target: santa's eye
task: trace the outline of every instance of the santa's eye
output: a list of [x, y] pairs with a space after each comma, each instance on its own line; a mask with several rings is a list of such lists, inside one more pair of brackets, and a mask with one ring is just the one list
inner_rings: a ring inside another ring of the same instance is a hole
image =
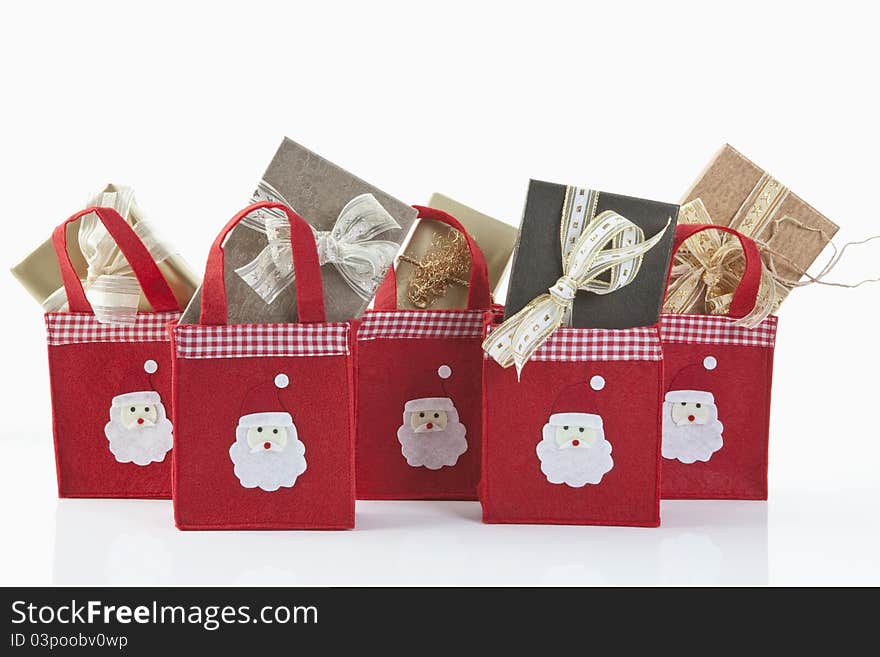
[[135, 407], [131, 407], [130, 410], [131, 412], [135, 412], [136, 410], [136, 408]]
[[567, 431], [569, 428], [569, 426], [565, 425], [567, 426], [563, 426], [563, 429]]
[[686, 402], [681, 402], [682, 407], [683, 406], [686, 406]]
[[701, 407], [701, 403], [697, 403], [696, 406], [697, 409], [700, 409]]
[[578, 429], [580, 430], [579, 431], [582, 433], [584, 432], [584, 428], [582, 427]]
[[262, 430], [262, 427], [257, 427], [257, 431], [260, 432], [262, 432], [263, 428]]
[[276, 428], [277, 429], [273, 429], [273, 434], [277, 434], [278, 433], [278, 429]]
[[418, 416], [423, 418], [425, 415], [424, 411], [423, 413], [422, 411]]
[[150, 408], [149, 410], [149, 407], [145, 407], [144, 410], [145, 412], [149, 412]]
[[439, 413], [434, 413], [434, 419], [439, 418]]

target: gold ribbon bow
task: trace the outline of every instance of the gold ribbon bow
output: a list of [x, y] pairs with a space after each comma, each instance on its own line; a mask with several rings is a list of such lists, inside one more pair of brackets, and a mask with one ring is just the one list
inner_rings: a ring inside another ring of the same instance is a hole
[[416, 268], [409, 280], [407, 294], [411, 303], [418, 308], [428, 308], [439, 298], [443, 297], [447, 292], [449, 283], [465, 287], [469, 284], [466, 278], [471, 270], [471, 259], [466, 240], [460, 232], [450, 228], [446, 235], [435, 233], [428, 249], [422, 259], [418, 260], [405, 254], [401, 255], [399, 259], [412, 265]]
[[[644, 254], [658, 243], [671, 223], [671, 217], [662, 231], [646, 240], [642, 229], [618, 213], [605, 210], [587, 224], [578, 237], [567, 237], [571, 226], [577, 227], [578, 223], [564, 218], [561, 234], [564, 257], [563, 276], [545, 293], [531, 301], [527, 306], [504, 322], [486, 338], [482, 345], [485, 352], [503, 367], [515, 366], [518, 379], [526, 362], [569, 317], [577, 291], [582, 290], [598, 294], [609, 294], [632, 282], [639, 272]], [[598, 278], [607, 273], [608, 277]]]
[[[663, 307], [664, 312], [677, 314], [700, 313], [704, 307], [707, 314], [728, 315], [734, 294], [745, 269], [745, 260], [740, 244], [735, 236], [719, 231], [704, 231], [689, 238], [676, 255], [671, 273], [669, 288]], [[756, 307], [746, 316], [735, 321], [738, 326], [754, 327], [771, 314], [778, 304], [777, 281], [762, 261], [761, 279]], [[701, 199], [697, 198], [681, 207], [679, 214], [679, 223], [714, 224]], [[739, 230], [754, 230], [754, 226], [744, 221]]]

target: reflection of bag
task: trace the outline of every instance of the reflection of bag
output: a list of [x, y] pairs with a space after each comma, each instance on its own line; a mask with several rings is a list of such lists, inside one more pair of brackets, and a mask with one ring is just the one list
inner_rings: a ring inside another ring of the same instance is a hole
[[[320, 270], [313, 232], [304, 219], [281, 204], [262, 202], [242, 210], [226, 226], [211, 247], [203, 284], [199, 324], [175, 326], [172, 333], [174, 356], [174, 397], [179, 406], [175, 416], [174, 508], [177, 526], [182, 529], [337, 529], [354, 527], [354, 377], [353, 358], [355, 323], [345, 322], [326, 323]], [[223, 245], [226, 236], [246, 215], [263, 207], [285, 211], [290, 223], [299, 322], [295, 323], [253, 324], [228, 324]]]
[[492, 308], [486, 265], [481, 251], [456, 219], [439, 210], [419, 206], [419, 217], [444, 223], [465, 235], [472, 262], [466, 310], [398, 310], [396, 280], [393, 269], [378, 291], [373, 311], [365, 314], [358, 338], [357, 497], [364, 499], [476, 499], [480, 470], [482, 329], [484, 312]]
[[563, 328], [556, 330], [529, 360], [518, 383], [515, 368], [504, 368], [487, 356], [483, 362], [483, 475], [480, 493], [485, 523], [530, 523], [659, 526], [660, 420], [662, 353], [656, 326], [614, 330]]
[[730, 305], [729, 316], [663, 314], [660, 325], [665, 363], [665, 397], [663, 409], [662, 494], [664, 498], [732, 499], [767, 499], [767, 460], [772, 370], [777, 318], [771, 315], [754, 328], [737, 327], [735, 320], [749, 314], [754, 307], [760, 283], [761, 261], [757, 248], [752, 240], [727, 227], [683, 223], [676, 230], [674, 252], [692, 235], [708, 229], [724, 231], [738, 237], [745, 254], [745, 270]]
[[[166, 324], [180, 317], [177, 299], [151, 256], [132, 228], [114, 209], [90, 208], [79, 212], [55, 229], [52, 240], [71, 312], [46, 313], [46, 318], [59, 497], [169, 498], [171, 493], [171, 365]], [[154, 312], [138, 312], [134, 324], [123, 326], [98, 322], [67, 252], [67, 225], [92, 212], [101, 220], [127, 260]]]

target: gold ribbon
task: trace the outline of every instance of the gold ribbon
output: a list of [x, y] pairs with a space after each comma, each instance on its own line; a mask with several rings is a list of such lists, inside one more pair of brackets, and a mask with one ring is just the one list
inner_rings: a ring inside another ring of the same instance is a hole
[[418, 308], [428, 308], [439, 298], [445, 296], [450, 284], [467, 287], [469, 283], [466, 279], [471, 269], [471, 259], [466, 240], [460, 232], [450, 228], [446, 235], [435, 233], [428, 249], [422, 259], [418, 260], [405, 254], [401, 255], [399, 259], [416, 267], [408, 283], [407, 294], [411, 303]]
[[[676, 255], [672, 267], [668, 292], [663, 307], [665, 313], [684, 314], [706, 312], [713, 315], [727, 315], [735, 292], [745, 269], [745, 260], [740, 244], [735, 236], [719, 231], [704, 231], [688, 239]], [[746, 211], [738, 214], [730, 226], [752, 239], [763, 230], [784, 199], [787, 190], [769, 176], [750, 196], [751, 201]], [[772, 274], [762, 260], [760, 285], [755, 307], [749, 314], [736, 320], [735, 324], [752, 328], [759, 324], [778, 307], [780, 300], [777, 286], [783, 285], [783, 281]], [[715, 224], [700, 198], [681, 206], [678, 224]]]
[[[776, 310], [787, 292], [797, 287], [816, 284], [853, 289], [866, 283], [879, 282], [880, 278], [865, 279], [855, 284], [825, 282], [824, 278], [837, 264], [849, 246], [867, 243], [880, 237], [873, 236], [861, 241], [847, 243], [839, 250], [824, 231], [806, 225], [791, 216], [776, 217], [790, 190], [765, 172], [758, 181], [731, 221], [730, 226], [755, 242], [762, 256], [760, 285], [755, 309], [748, 315], [737, 320], [735, 324], [753, 328]], [[717, 315], [729, 315], [730, 304], [745, 268], [745, 259], [738, 241], [734, 236], [718, 231], [706, 231], [689, 238], [676, 255], [671, 272], [669, 288], [663, 308], [664, 312], [677, 314], [702, 313]], [[777, 227], [787, 223], [809, 232], [818, 232], [826, 245], [830, 243], [834, 252], [829, 261], [815, 277], [784, 254], [773, 249], [769, 244]], [[700, 198], [680, 207], [679, 223], [715, 224]], [[791, 279], [778, 274], [775, 263], [779, 259], [795, 272], [809, 280]]]
[[[642, 229], [618, 213], [605, 210], [590, 221], [584, 210], [590, 204], [569, 203], [572, 189], [568, 189], [561, 230], [563, 255], [563, 275], [548, 292], [537, 297], [524, 308], [504, 322], [486, 338], [482, 345], [485, 352], [503, 367], [515, 366], [518, 379], [525, 364], [553, 333], [564, 324], [570, 313], [577, 291], [582, 290], [597, 294], [609, 294], [632, 282], [639, 272], [644, 254], [656, 245], [671, 224], [671, 217], [662, 231], [646, 240]], [[582, 224], [585, 218], [589, 222], [577, 238], [572, 233], [573, 224]], [[583, 190], [576, 190], [574, 197], [584, 196]]]

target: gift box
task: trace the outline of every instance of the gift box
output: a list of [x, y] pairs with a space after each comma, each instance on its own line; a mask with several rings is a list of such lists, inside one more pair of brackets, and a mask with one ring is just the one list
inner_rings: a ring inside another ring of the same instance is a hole
[[677, 227], [674, 251], [711, 231], [724, 233], [739, 243], [743, 255], [744, 271], [736, 287], [726, 315], [662, 314], [660, 326], [665, 364], [664, 402], [662, 412], [662, 498], [767, 500], [767, 479], [770, 409], [774, 349], [778, 320], [772, 314], [753, 327], [741, 325], [741, 319], [752, 314], [758, 298], [761, 278], [761, 256], [754, 241], [728, 227], [682, 224]]
[[[173, 500], [176, 524], [179, 529], [340, 529], [354, 527], [355, 322], [326, 322], [318, 252], [312, 228], [284, 204], [264, 202], [249, 206], [230, 220], [210, 249], [203, 286], [200, 315], [196, 324], [179, 323], [172, 331], [175, 444]], [[289, 222], [299, 321], [290, 323], [230, 324], [232, 309], [226, 288], [224, 240], [249, 214], [262, 210], [281, 211]]]
[[[464, 309], [467, 301], [467, 281], [471, 266], [467, 245], [460, 234], [441, 222], [422, 220], [416, 226], [396, 266], [397, 292], [397, 307], [401, 309]], [[429, 206], [447, 213], [457, 219], [466, 232], [479, 246], [487, 265], [490, 289], [497, 288], [509, 262], [517, 236], [517, 230], [513, 227], [476, 211], [444, 195], [435, 193], [430, 197]]]
[[524, 308], [537, 296], [547, 291], [562, 275], [564, 262], [581, 232], [605, 212], [615, 212], [624, 217], [647, 235], [655, 235], [668, 226], [658, 244], [641, 258], [638, 270], [620, 270], [616, 285], [620, 290], [613, 295], [597, 294], [589, 290], [577, 290], [569, 325], [576, 328], [625, 328], [657, 324], [666, 283], [667, 266], [678, 209], [676, 205], [539, 181], [531, 180], [529, 186], [519, 237], [514, 253], [504, 316], [512, 317]]
[[[649, 321], [662, 302], [663, 286], [657, 286], [656, 267], [668, 271], [675, 206], [655, 207], [673, 213], [651, 234], [619, 211], [589, 209], [603, 207], [602, 194], [583, 189], [532, 182], [524, 217], [539, 218], [538, 207], [556, 209], [558, 217], [542, 216], [542, 222], [555, 238], [556, 280], [498, 326], [487, 314], [483, 372], [483, 441], [480, 497], [485, 522], [657, 526], [659, 521], [662, 376], [662, 352], [657, 325], [620, 328], [569, 328], [565, 326], [578, 301], [599, 313], [589, 322], [603, 324]], [[544, 259], [551, 249], [534, 225], [527, 230], [524, 224], [517, 253], [509, 295], [522, 296], [516, 281], [522, 280], [523, 263]], [[616, 196], [617, 207], [631, 211], [655, 205]], [[528, 267], [542, 276], [551, 276], [551, 267], [537, 262]], [[612, 304], [641, 303], [633, 313], [620, 311]], [[646, 277], [634, 294], [623, 294]], [[604, 299], [601, 306], [591, 303], [591, 295]], [[646, 268], [647, 259], [661, 260]]]
[[[166, 325], [180, 317], [179, 303], [156, 261], [133, 228], [114, 210], [107, 208], [88, 208], [76, 214], [56, 228], [51, 240], [70, 311], [46, 313], [54, 437], [59, 497], [168, 498], [172, 489], [170, 454], [172, 448], [171, 363]], [[68, 252], [68, 228], [92, 212], [104, 226], [132, 270], [153, 311], [139, 311], [129, 325], [98, 322]]]
[[[729, 145], [724, 145], [684, 197], [679, 223], [710, 224], [730, 227], [756, 242], [768, 269], [759, 301], [759, 316], [774, 312], [836, 233], [838, 227], [783, 184]], [[714, 273], [692, 276], [690, 280], [683, 280], [693, 270], [688, 259], [688, 248], [682, 249], [672, 281], [672, 290], [664, 306], [664, 312], [725, 315], [737, 281], [743, 272], [743, 262], [735, 257], [740, 252], [735, 240], [724, 235], [704, 235], [692, 243], [701, 266], [714, 265]], [[768, 306], [763, 313], [760, 304]], [[732, 248], [734, 254], [724, 253]]]
[[[253, 196], [252, 202], [268, 201], [282, 204], [294, 210], [310, 224], [315, 233], [321, 266], [327, 321], [346, 321], [363, 313], [391, 266], [394, 257], [407, 236], [416, 217], [414, 209], [289, 139], [285, 138], [268, 167]], [[260, 211], [254, 212], [232, 231], [225, 249], [225, 272], [230, 324], [251, 323], [294, 322], [298, 319], [288, 222], [285, 215], [271, 206], [265, 206]], [[184, 323], [197, 323], [201, 310], [201, 299], [198, 291], [183, 316]]]
[[[140, 290], [133, 272], [113, 240], [94, 213], [88, 213], [68, 229], [66, 239], [71, 263], [77, 275], [83, 282], [99, 320], [119, 323], [133, 323], [135, 312], [152, 310], [148, 300]], [[185, 307], [192, 297], [200, 280], [178, 253], [160, 238], [136, 201], [131, 187], [110, 184], [90, 198], [86, 206], [112, 207], [133, 227], [142, 243], [147, 247], [180, 306]], [[46, 312], [64, 312], [67, 308], [67, 301], [52, 239], [48, 238], [11, 269], [12, 273]], [[124, 300], [129, 312], [121, 322], [118, 308], [112, 307], [121, 293], [130, 298]], [[106, 287], [101, 284], [109, 278], [114, 286]], [[102, 298], [109, 305], [101, 308]]]
[[467, 294], [465, 309], [399, 309], [394, 269], [378, 291], [373, 310], [365, 313], [358, 335], [357, 494], [360, 499], [477, 499], [482, 429], [481, 382], [483, 315], [492, 309], [486, 263], [478, 246], [454, 217], [433, 208], [418, 207], [420, 221], [436, 223], [458, 232], [468, 251]]

